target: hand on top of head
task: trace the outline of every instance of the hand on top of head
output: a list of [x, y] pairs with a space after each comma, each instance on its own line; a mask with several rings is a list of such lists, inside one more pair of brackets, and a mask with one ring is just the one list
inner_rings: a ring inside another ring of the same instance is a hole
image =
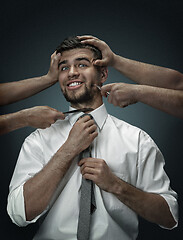
[[103, 41], [95, 37], [89, 35], [86, 35], [82, 36], [78, 36], [78, 37], [81, 41], [81, 43], [86, 44], [92, 45], [96, 47], [101, 51], [102, 55], [102, 59], [100, 60], [98, 59], [94, 61], [94, 64], [100, 66], [112, 66], [114, 61], [114, 55], [115, 55], [107, 44]]

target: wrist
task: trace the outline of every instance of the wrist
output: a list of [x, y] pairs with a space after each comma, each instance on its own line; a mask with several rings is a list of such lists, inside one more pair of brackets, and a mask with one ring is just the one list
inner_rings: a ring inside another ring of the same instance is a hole
[[72, 144], [70, 144], [66, 141], [61, 147], [58, 151], [58, 154], [61, 153], [65, 156], [65, 159], [71, 160], [76, 157], [79, 153], [78, 152], [74, 150], [74, 148]]
[[[144, 94], [146, 91], [146, 87], [148, 87], [144, 85], [134, 84], [134, 91], [132, 91], [133, 93], [134, 99], [135, 97], [136, 102], [143, 102]], [[148, 96], [149, 98], [149, 95]]]
[[20, 117], [21, 121], [23, 127], [27, 127], [30, 126], [29, 121], [30, 116], [31, 118], [30, 114], [30, 110], [28, 109], [24, 109], [19, 112], [20, 113]]
[[114, 177], [110, 187], [108, 190], [108, 192], [109, 192], [115, 195], [115, 196], [119, 196], [121, 195], [123, 190], [122, 189], [122, 185], [123, 181], [118, 177], [115, 175], [114, 176]]
[[143, 90], [143, 86], [138, 84], [132, 84], [133, 87], [131, 89], [131, 98], [133, 98], [133, 101], [136, 102], [140, 102], [141, 100], [141, 98]]
[[25, 127], [29, 126], [28, 125], [27, 118], [27, 109], [22, 109], [24, 110], [21, 110], [15, 113], [8, 114], [7, 117], [7, 123], [8, 123], [7, 127], [9, 130], [10, 131]]
[[42, 76], [41, 78], [42, 78], [44, 82], [48, 84], [48, 86], [52, 86], [53, 85], [58, 81], [57, 77], [53, 76], [48, 72], [47, 74]]
[[120, 56], [114, 53], [113, 54], [112, 61], [111, 62], [111, 66], [117, 70], [119, 70], [117, 71], [121, 70], [122, 65], [123, 61], [123, 57]]

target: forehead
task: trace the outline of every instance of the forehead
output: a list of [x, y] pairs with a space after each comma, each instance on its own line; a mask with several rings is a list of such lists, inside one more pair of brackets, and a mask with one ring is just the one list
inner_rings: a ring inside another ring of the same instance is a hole
[[73, 49], [66, 51], [62, 52], [61, 58], [60, 62], [65, 61], [72, 61], [78, 58], [88, 58], [89, 60], [93, 59], [94, 55], [92, 51], [90, 49], [82, 48], [75, 48], [77, 49]]

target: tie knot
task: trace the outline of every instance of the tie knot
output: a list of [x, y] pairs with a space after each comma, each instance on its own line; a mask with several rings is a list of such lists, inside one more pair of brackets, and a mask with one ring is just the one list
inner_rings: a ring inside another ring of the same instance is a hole
[[92, 115], [90, 114], [85, 113], [78, 117], [77, 121], [76, 119], [76, 122], [80, 119], [86, 116], [89, 116], [91, 118], [89, 119], [94, 119]]
[[89, 116], [92, 120], [93, 118], [94, 117], [90, 114], [85, 113], [79, 117], [78, 120], [81, 118], [85, 117], [83, 116]]

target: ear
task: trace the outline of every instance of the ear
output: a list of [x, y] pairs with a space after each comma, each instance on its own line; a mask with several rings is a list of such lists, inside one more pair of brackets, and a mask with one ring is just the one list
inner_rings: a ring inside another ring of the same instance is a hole
[[101, 81], [102, 85], [107, 79], [108, 75], [108, 68], [106, 67], [101, 67]]

